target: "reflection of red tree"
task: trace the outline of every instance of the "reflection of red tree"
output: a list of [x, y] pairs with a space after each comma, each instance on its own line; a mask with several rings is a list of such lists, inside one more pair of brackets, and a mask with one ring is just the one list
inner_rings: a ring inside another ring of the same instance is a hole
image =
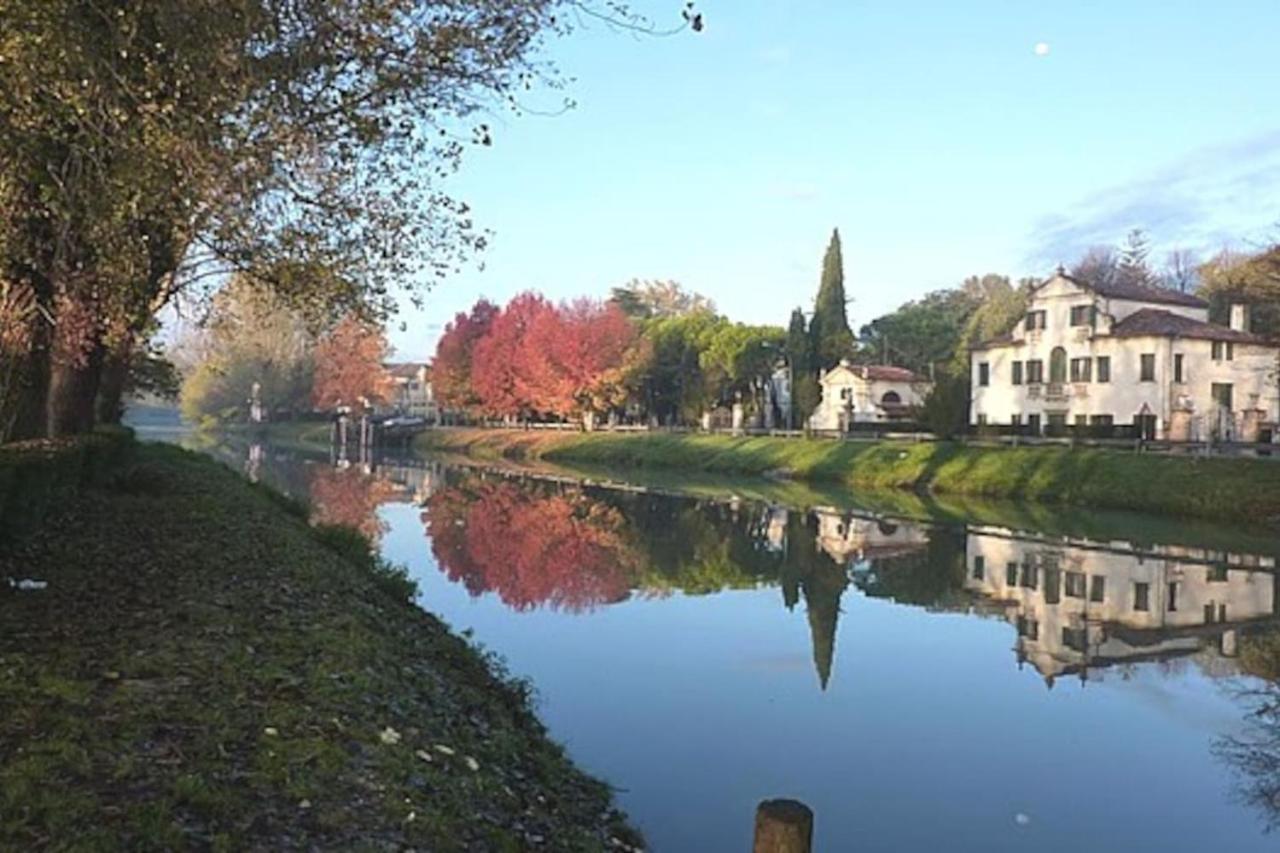
[[553, 495], [532, 494], [509, 482], [483, 482], [465, 490], [455, 487], [440, 490], [429, 500], [424, 518], [436, 559], [451, 581], [461, 581], [473, 595], [495, 590], [504, 603], [521, 611], [543, 604], [575, 612], [626, 599], [640, 566], [637, 556], [627, 548], [622, 539], [623, 518], [616, 510], [575, 490]]
[[378, 540], [386, 527], [377, 516], [377, 508], [395, 495], [397, 490], [394, 484], [365, 474], [357, 468], [339, 469], [317, 466], [312, 469], [309, 490], [313, 511], [313, 521], [317, 523], [344, 525], [358, 530], [373, 541]]

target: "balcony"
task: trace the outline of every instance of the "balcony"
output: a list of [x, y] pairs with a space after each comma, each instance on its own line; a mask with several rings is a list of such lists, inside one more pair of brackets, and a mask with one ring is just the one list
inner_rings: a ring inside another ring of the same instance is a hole
[[1029, 399], [1041, 399], [1043, 386], [1039, 383], [1028, 383], [1027, 388], [1027, 395]]
[[1049, 382], [1045, 387], [1044, 396], [1047, 401], [1057, 401], [1066, 400], [1068, 396], [1067, 385], [1064, 383]]

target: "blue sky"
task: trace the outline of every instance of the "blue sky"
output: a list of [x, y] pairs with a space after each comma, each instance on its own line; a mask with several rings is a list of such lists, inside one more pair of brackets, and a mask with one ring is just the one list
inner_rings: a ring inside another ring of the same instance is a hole
[[[632, 278], [670, 278], [710, 297], [734, 320], [784, 324], [792, 307], [811, 303], [829, 230], [841, 228], [854, 328], [910, 299], [974, 273], [1041, 274], [1098, 242], [1119, 242], [1131, 227], [1145, 227], [1160, 253], [1179, 247], [1209, 252], [1229, 241], [1261, 240], [1280, 219], [1280, 61], [1275, 52], [1280, 3], [1221, 0], [1074, 2], [824, 2], [796, 0], [700, 0], [707, 30], [664, 39], [636, 38], [594, 24], [548, 46], [547, 54], [571, 77], [576, 109], [558, 117], [499, 118], [494, 147], [472, 152], [448, 188], [473, 205], [478, 224], [495, 232], [482, 269], [470, 269], [432, 289], [422, 311], [406, 310], [391, 337], [402, 358], [428, 358], [442, 325], [482, 294], [501, 302], [530, 287], [555, 298], [597, 295]], [[678, 13], [679, 0], [640, 0], [635, 8], [665, 19]], [[555, 106], [551, 94], [529, 99], [536, 106]]]

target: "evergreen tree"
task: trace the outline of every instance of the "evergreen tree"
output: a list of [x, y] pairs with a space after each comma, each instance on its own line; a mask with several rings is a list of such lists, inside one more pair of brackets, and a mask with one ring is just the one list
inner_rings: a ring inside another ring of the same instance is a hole
[[1148, 262], [1150, 250], [1149, 240], [1141, 229], [1135, 229], [1129, 232], [1124, 246], [1120, 248], [1117, 270], [1117, 277], [1123, 284], [1140, 285], [1150, 285], [1154, 277]]
[[816, 382], [810, 339], [806, 321], [802, 309], [796, 308], [792, 313], [787, 335], [786, 356], [791, 369], [791, 398], [792, 418], [790, 423], [793, 428], [801, 428], [817, 406], [820, 398], [820, 391]]
[[853, 335], [847, 318], [841, 245], [837, 228], [833, 233], [824, 257], [821, 281], [810, 331], [815, 369], [828, 369], [853, 352]]

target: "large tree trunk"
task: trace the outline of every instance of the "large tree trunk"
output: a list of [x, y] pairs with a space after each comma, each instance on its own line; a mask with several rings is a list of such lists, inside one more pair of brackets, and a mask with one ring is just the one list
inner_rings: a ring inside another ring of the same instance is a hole
[[107, 354], [102, 369], [97, 399], [96, 417], [97, 423], [110, 424], [119, 424], [123, 414], [123, 396], [129, 373], [132, 347], [127, 344], [121, 344], [111, 349]]
[[104, 360], [104, 351], [102, 345], [95, 345], [86, 357], [85, 363], [78, 365], [55, 359], [51, 368], [47, 402], [47, 434], [50, 439], [87, 432], [94, 425], [94, 408]]
[[46, 412], [50, 378], [51, 356], [53, 328], [42, 320], [38, 320], [33, 331], [33, 344], [20, 373], [16, 410], [16, 418], [9, 438], [13, 441], [46, 438], [47, 428]]

